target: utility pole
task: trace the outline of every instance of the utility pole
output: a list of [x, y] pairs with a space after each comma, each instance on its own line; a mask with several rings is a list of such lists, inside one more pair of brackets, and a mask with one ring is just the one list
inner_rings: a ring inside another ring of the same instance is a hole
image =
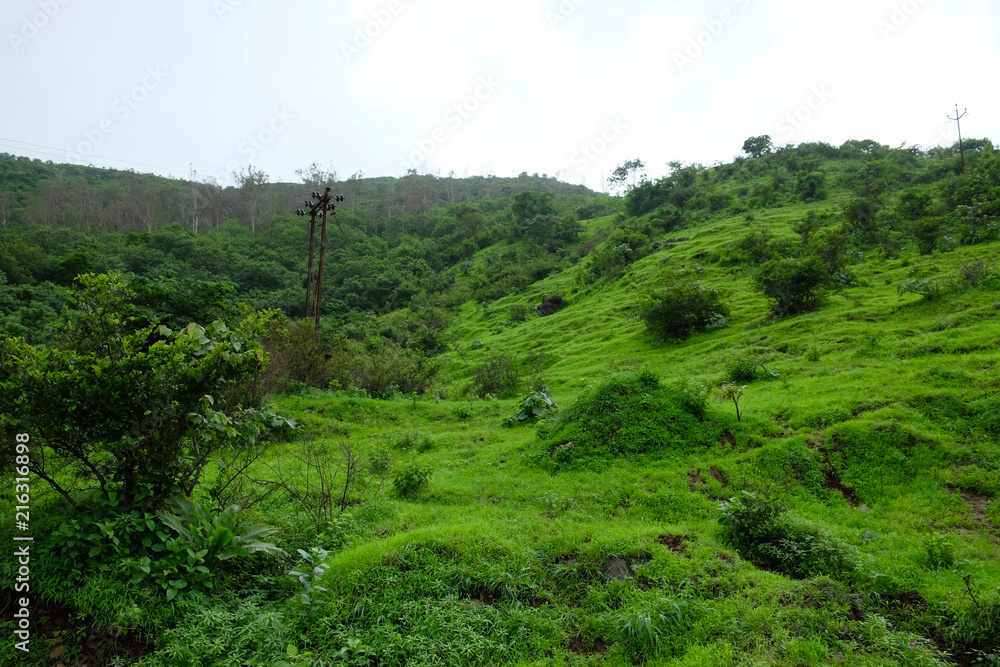
[[[313, 192], [312, 196], [317, 202], [309, 200], [305, 202], [306, 209], [296, 209], [296, 214], [300, 216], [309, 215], [311, 220], [306, 292], [306, 317], [313, 313], [315, 318], [315, 330], [319, 331], [320, 323], [323, 273], [326, 242], [327, 214], [332, 211], [335, 215], [335, 202], [344, 202], [344, 195], [331, 195], [331, 188], [327, 187], [324, 193]], [[315, 280], [316, 288], [315, 302], [310, 301], [313, 288], [313, 274], [314, 240], [317, 217], [322, 212], [321, 233], [318, 273]]]
[[189, 163], [190, 176], [190, 180], [192, 188], [193, 223], [193, 230], [196, 235], [198, 231], [198, 208], [196, 178], [197, 173], [193, 168], [193, 163]]
[[961, 134], [960, 121], [967, 113], [967, 108], [960, 115], [958, 112], [958, 105], [956, 102], [956, 117], [952, 118], [948, 115], [948, 119], [957, 123], [959, 139], [962, 167], [963, 173], [965, 168], [964, 152], [964, 148]]

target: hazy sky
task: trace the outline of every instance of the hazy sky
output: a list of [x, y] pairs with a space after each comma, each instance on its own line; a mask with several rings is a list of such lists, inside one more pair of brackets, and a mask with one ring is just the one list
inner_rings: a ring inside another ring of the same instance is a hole
[[733, 158], [749, 135], [771, 134], [776, 144], [870, 138], [893, 146], [950, 144], [955, 138], [955, 102], [968, 109], [962, 135], [1000, 139], [1000, 7], [986, 0], [720, 0], [711, 2], [574, 0], [284, 0], [4, 0], [0, 8], [0, 151], [57, 161], [125, 168], [187, 178], [192, 165], [199, 180], [213, 177], [226, 184], [231, 172], [252, 163], [276, 181], [296, 181], [295, 170], [317, 161], [345, 178], [360, 170], [367, 176], [402, 175], [408, 169], [443, 175], [544, 173], [599, 189], [602, 176], [627, 159], [641, 157], [651, 177], [664, 174], [669, 161], [712, 163]]

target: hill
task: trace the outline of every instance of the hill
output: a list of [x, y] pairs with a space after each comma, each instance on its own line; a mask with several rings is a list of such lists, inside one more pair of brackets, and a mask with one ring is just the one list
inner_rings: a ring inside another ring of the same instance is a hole
[[[37, 575], [46, 598], [92, 616], [93, 627], [120, 627], [148, 665], [343, 660], [356, 664], [831, 665], [995, 664], [1000, 646], [1000, 445], [1000, 384], [1000, 156], [986, 139], [971, 142], [963, 170], [955, 150], [894, 149], [866, 141], [786, 147], [714, 167], [676, 165], [665, 179], [640, 182], [602, 215], [576, 215], [562, 196], [527, 193], [442, 211], [433, 227], [358, 235], [359, 243], [385, 243], [355, 262], [399, 266], [422, 246], [429, 272], [395, 282], [393, 298], [352, 301], [335, 277], [321, 335], [292, 319], [280, 319], [266, 340], [278, 410], [301, 426], [241, 469], [222, 456], [192, 497], [215, 511], [239, 502], [255, 520], [279, 528], [273, 538], [293, 559], [240, 558], [218, 571], [218, 588], [171, 604], [141, 575], [129, 585], [115, 572], [135, 571], [130, 561], [83, 569], [68, 586], [56, 550]], [[234, 240], [163, 229], [115, 248], [191, 246], [188, 255], [160, 250], [178, 261], [239, 246]], [[442, 254], [432, 232], [460, 222], [488, 233], [455, 257]], [[150, 319], [185, 313], [156, 290], [156, 274], [134, 283]], [[233, 275], [238, 288], [190, 321], [224, 311], [249, 290]]]

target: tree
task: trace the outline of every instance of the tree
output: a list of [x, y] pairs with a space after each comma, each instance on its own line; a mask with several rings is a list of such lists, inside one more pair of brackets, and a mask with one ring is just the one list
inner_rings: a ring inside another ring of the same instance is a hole
[[523, 223], [541, 215], [552, 215], [557, 213], [554, 203], [554, 194], [549, 192], [543, 193], [527, 191], [514, 196], [511, 203], [511, 210], [517, 223]]
[[635, 188], [638, 182], [643, 182], [646, 178], [645, 172], [640, 172], [645, 166], [641, 160], [637, 158], [632, 160], [628, 160], [622, 165], [618, 166], [607, 180], [609, 185], [617, 189], [624, 186], [628, 183], [627, 192]]
[[233, 174], [237, 185], [244, 195], [244, 202], [251, 227], [251, 231], [255, 233], [260, 198], [264, 187], [269, 181], [269, 176], [261, 170], [256, 170], [253, 165], [249, 166]]
[[29, 434], [34, 445], [29, 469], [76, 507], [83, 492], [92, 491], [127, 508], [146, 501], [156, 505], [177, 492], [191, 495], [206, 462], [219, 448], [253, 440], [268, 427], [294, 424], [276, 415], [273, 408], [262, 410], [236, 402], [242, 386], [261, 373], [268, 359], [255, 339], [260, 336], [269, 313], [252, 313], [230, 328], [218, 320], [204, 327], [193, 322], [178, 331], [134, 317], [133, 291], [120, 273], [81, 276], [73, 299], [78, 313], [55, 346], [35, 347], [20, 339], [5, 339], [0, 347], [0, 429]]
[[772, 301], [772, 313], [778, 316], [789, 315], [814, 310], [822, 304], [824, 295], [822, 288], [832, 281], [828, 268], [819, 256], [808, 256], [803, 258], [779, 258], [770, 260], [759, 268], [754, 276], [755, 287]]
[[742, 150], [753, 158], [758, 158], [771, 152], [773, 148], [772, 138], [768, 135], [760, 135], [762, 136], [751, 137], [746, 140], [743, 145]]

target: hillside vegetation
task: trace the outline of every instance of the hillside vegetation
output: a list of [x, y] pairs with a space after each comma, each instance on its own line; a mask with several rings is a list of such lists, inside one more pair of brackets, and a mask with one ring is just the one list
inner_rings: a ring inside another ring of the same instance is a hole
[[[3, 425], [8, 433], [27, 432], [69, 461], [65, 437], [30, 431], [47, 420], [87, 424], [85, 414], [32, 411], [17, 399], [58, 390], [43, 374], [128, 396], [131, 386], [170, 405], [155, 377], [178, 376], [170, 391], [211, 394], [214, 402], [192, 401], [193, 436], [173, 429], [162, 440], [181, 492], [166, 493], [164, 477], [128, 468], [103, 411], [89, 432], [108, 444], [89, 474], [68, 463], [32, 486], [37, 549], [31, 577], [54, 641], [32, 643], [33, 664], [50, 664], [49, 652], [110, 664], [175, 665], [489, 665], [1000, 665], [1000, 156], [988, 139], [966, 142], [964, 170], [957, 149], [890, 148], [868, 141], [775, 148], [758, 136], [745, 158], [710, 167], [673, 163], [667, 178], [637, 181], [620, 199], [553, 187], [439, 202], [419, 212], [344, 219], [329, 252], [323, 325], [317, 336], [302, 315], [305, 236], [300, 218], [278, 215], [262, 230], [241, 215], [209, 231], [169, 225], [141, 232], [92, 228], [69, 231], [37, 219], [10, 224], [3, 233]], [[96, 329], [102, 321], [125, 352], [88, 368], [76, 359], [104, 359]], [[136, 442], [163, 424], [135, 403], [140, 428], [121, 435]], [[125, 502], [113, 474], [97, 484], [95, 472], [110, 470], [142, 481]], [[137, 368], [151, 377], [112, 385], [101, 374], [133, 378]], [[212, 360], [211, 384], [198, 373], [202, 356]]]

